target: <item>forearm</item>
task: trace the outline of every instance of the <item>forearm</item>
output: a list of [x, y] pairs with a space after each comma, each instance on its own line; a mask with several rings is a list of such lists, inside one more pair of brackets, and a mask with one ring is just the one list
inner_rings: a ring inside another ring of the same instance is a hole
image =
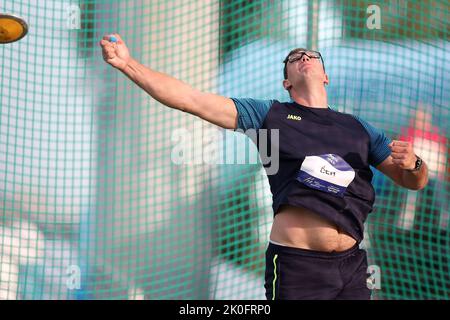
[[177, 79], [162, 73], [153, 70], [145, 66], [133, 59], [132, 59], [122, 71], [125, 75], [155, 99], [167, 106], [184, 111], [189, 112], [189, 108], [191, 104], [191, 95], [194, 89], [185, 83]]
[[423, 162], [422, 166], [419, 171], [414, 171], [402, 170], [402, 183], [403, 187], [414, 190], [418, 190], [423, 189], [426, 185], [428, 181], [428, 170], [427, 166], [425, 162]]

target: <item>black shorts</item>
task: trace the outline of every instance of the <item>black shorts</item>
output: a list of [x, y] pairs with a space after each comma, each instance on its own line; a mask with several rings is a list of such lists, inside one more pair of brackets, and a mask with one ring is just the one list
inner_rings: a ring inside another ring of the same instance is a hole
[[356, 245], [346, 251], [330, 253], [283, 246], [269, 243], [266, 253], [265, 288], [267, 300], [327, 300], [338, 299], [361, 300], [370, 300], [371, 292], [367, 285], [367, 253]]

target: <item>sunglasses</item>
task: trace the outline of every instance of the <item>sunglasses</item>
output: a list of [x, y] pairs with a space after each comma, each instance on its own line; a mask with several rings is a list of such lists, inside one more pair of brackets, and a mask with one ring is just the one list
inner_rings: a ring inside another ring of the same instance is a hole
[[325, 68], [323, 59], [320, 53], [321, 52], [315, 51], [310, 50], [308, 51], [299, 51], [295, 52], [290, 55], [283, 61], [285, 64], [289, 62], [289, 63], [293, 63], [301, 59], [305, 55], [311, 59], [320, 59], [321, 62], [325, 73]]

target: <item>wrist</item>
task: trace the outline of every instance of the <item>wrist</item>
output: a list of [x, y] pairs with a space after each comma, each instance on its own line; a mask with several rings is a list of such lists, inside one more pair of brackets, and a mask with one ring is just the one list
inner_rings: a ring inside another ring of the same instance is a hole
[[116, 68], [120, 71], [124, 73], [127, 73], [129, 68], [131, 67], [129, 66], [133, 63], [134, 59], [130, 57], [128, 61], [123, 65], [123, 66]]
[[416, 161], [415, 159], [414, 166], [412, 168], [406, 169], [405, 170], [409, 172], [416, 172], [420, 171], [423, 165], [423, 161], [419, 156], [415, 155]]

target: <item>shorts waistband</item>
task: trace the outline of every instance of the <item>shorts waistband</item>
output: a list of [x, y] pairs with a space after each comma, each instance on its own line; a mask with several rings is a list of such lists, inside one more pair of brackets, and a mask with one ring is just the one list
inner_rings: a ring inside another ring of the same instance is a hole
[[274, 243], [271, 241], [269, 241], [268, 250], [271, 251], [275, 251], [281, 253], [293, 254], [301, 256], [310, 257], [314, 257], [328, 259], [332, 259], [345, 258], [349, 256], [355, 252], [359, 249], [359, 244], [357, 243], [352, 247], [346, 250], [337, 252], [336, 251], [330, 252], [312, 250], [293, 247], [288, 246]]

